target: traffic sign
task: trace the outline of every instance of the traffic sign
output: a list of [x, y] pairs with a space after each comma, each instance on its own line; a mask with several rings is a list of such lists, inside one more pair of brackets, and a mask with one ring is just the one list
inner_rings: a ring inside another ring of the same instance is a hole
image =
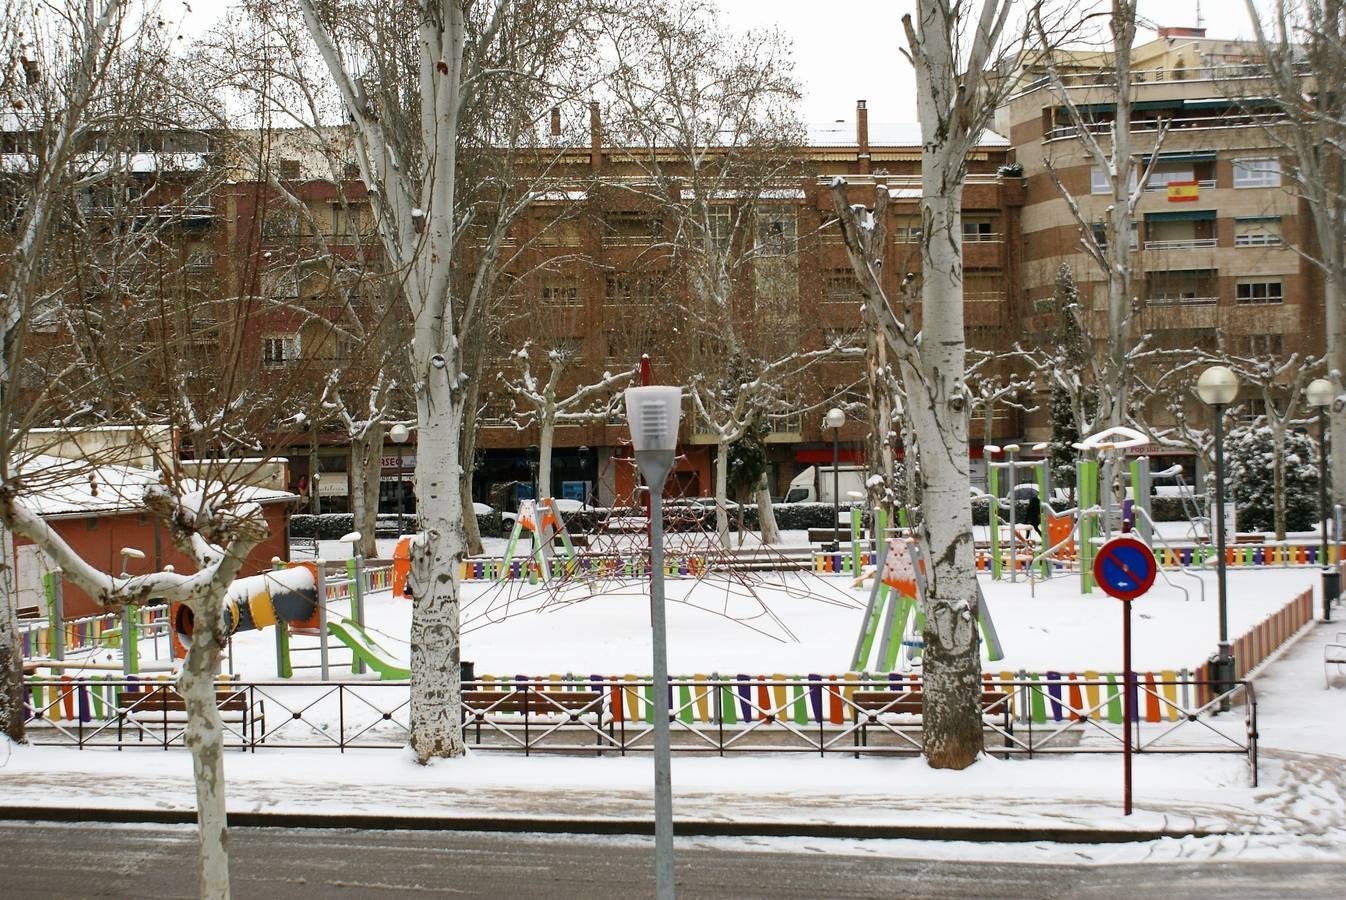
[[1124, 535], [1107, 541], [1099, 550], [1094, 560], [1093, 571], [1097, 584], [1109, 595], [1124, 601], [1129, 601], [1145, 593], [1151, 588], [1157, 574], [1157, 565], [1154, 555], [1146, 544], [1131, 536]]

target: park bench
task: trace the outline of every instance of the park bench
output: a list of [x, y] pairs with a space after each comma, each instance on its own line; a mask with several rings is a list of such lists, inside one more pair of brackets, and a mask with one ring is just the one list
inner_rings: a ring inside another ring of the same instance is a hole
[[1332, 686], [1334, 680], [1341, 678], [1346, 674], [1346, 632], [1337, 632], [1335, 641], [1325, 644], [1324, 651], [1325, 681], [1328, 687]]
[[597, 743], [602, 743], [601, 729], [606, 720], [603, 694], [597, 691], [577, 690], [566, 691], [507, 685], [498, 690], [464, 689], [462, 695], [463, 723], [465, 728], [474, 726], [476, 742], [481, 743], [482, 725], [501, 732], [520, 727], [524, 730], [524, 747], [528, 751], [532, 728], [536, 727], [547, 729], [559, 727], [578, 726], [594, 730]]
[[[885, 728], [896, 728], [902, 730], [920, 730], [922, 723], [922, 697], [919, 689], [905, 690], [886, 690], [856, 691], [851, 699], [858, 727], [856, 731], [856, 746], [868, 746], [868, 729], [883, 722]], [[981, 707], [985, 724], [1004, 736], [1005, 745], [1010, 746], [1013, 723], [1008, 694], [1000, 691], [983, 691], [981, 699]]]
[[[170, 741], [169, 725], [185, 725], [187, 720], [186, 701], [171, 685], [156, 685], [151, 687], [117, 691], [118, 742], [120, 750], [125, 726], [130, 724], [135, 726], [139, 739], [143, 742], [147, 729], [156, 726], [162, 730], [162, 739], [166, 745]], [[238, 735], [245, 751], [256, 742], [257, 728], [265, 735], [266, 731], [264, 706], [260, 700], [250, 705], [243, 689], [221, 684], [216, 690], [216, 701], [222, 720], [227, 724], [236, 724]]]

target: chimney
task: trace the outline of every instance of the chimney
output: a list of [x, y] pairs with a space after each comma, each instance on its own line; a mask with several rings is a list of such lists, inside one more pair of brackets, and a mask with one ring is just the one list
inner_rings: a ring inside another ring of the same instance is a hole
[[865, 99], [857, 100], [856, 111], [856, 141], [858, 149], [859, 174], [869, 174], [870, 166], [869, 135], [867, 105]]
[[596, 173], [602, 170], [602, 129], [598, 102], [590, 101], [590, 144], [591, 168]]
[[561, 118], [559, 106], [553, 106], [550, 111], [550, 135], [554, 138], [558, 138], [562, 135], [561, 122]]

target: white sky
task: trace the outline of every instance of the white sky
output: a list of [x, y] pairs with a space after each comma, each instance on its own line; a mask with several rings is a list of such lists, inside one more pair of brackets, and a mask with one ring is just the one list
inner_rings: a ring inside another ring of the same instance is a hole
[[[871, 122], [915, 122], [914, 86], [911, 69], [898, 50], [905, 45], [900, 23], [901, 16], [914, 8], [914, 0], [767, 0], [718, 0], [725, 24], [733, 30], [778, 27], [793, 43], [796, 73], [805, 93], [800, 113], [806, 122], [818, 123], [852, 118], [856, 99], [867, 99]], [[1247, 37], [1249, 26], [1243, 0], [1139, 0], [1139, 16], [1162, 26], [1196, 26], [1198, 6], [1211, 38]], [[175, 7], [189, 9], [185, 23], [188, 33], [201, 31], [231, 5], [230, 0], [164, 0], [164, 11], [171, 16]], [[1069, 0], [1083, 6], [1104, 7], [1104, 0]], [[1141, 40], [1150, 40], [1152, 32], [1142, 31]]]
[[[797, 76], [803, 85], [804, 99], [801, 114], [807, 122], [825, 122], [839, 118], [852, 119], [856, 99], [866, 99], [871, 122], [915, 121], [914, 84], [910, 67], [898, 50], [906, 45], [900, 23], [901, 15], [914, 9], [914, 0], [833, 0], [819, 4], [818, 0], [720, 0], [724, 22], [735, 30], [778, 26], [793, 42]], [[1246, 36], [1249, 30], [1243, 0], [1140, 0], [1138, 15], [1162, 26], [1195, 27], [1198, 4], [1209, 36], [1220, 38]], [[1152, 31], [1140, 34], [1143, 41], [1153, 38]]]

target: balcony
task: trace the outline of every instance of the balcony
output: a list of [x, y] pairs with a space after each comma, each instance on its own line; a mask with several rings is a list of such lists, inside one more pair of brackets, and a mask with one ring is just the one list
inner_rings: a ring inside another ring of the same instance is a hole
[[1204, 249], [1214, 248], [1218, 245], [1215, 237], [1187, 238], [1145, 241], [1144, 249], [1148, 251], [1181, 250]]
[[[1169, 186], [1167, 181], [1159, 181], [1151, 180], [1145, 185], [1144, 192], [1166, 192]], [[1217, 186], [1215, 178], [1197, 179], [1186, 178], [1188, 179], [1171, 179], [1177, 181], [1195, 181], [1198, 188], [1205, 189], [1213, 189]]]

